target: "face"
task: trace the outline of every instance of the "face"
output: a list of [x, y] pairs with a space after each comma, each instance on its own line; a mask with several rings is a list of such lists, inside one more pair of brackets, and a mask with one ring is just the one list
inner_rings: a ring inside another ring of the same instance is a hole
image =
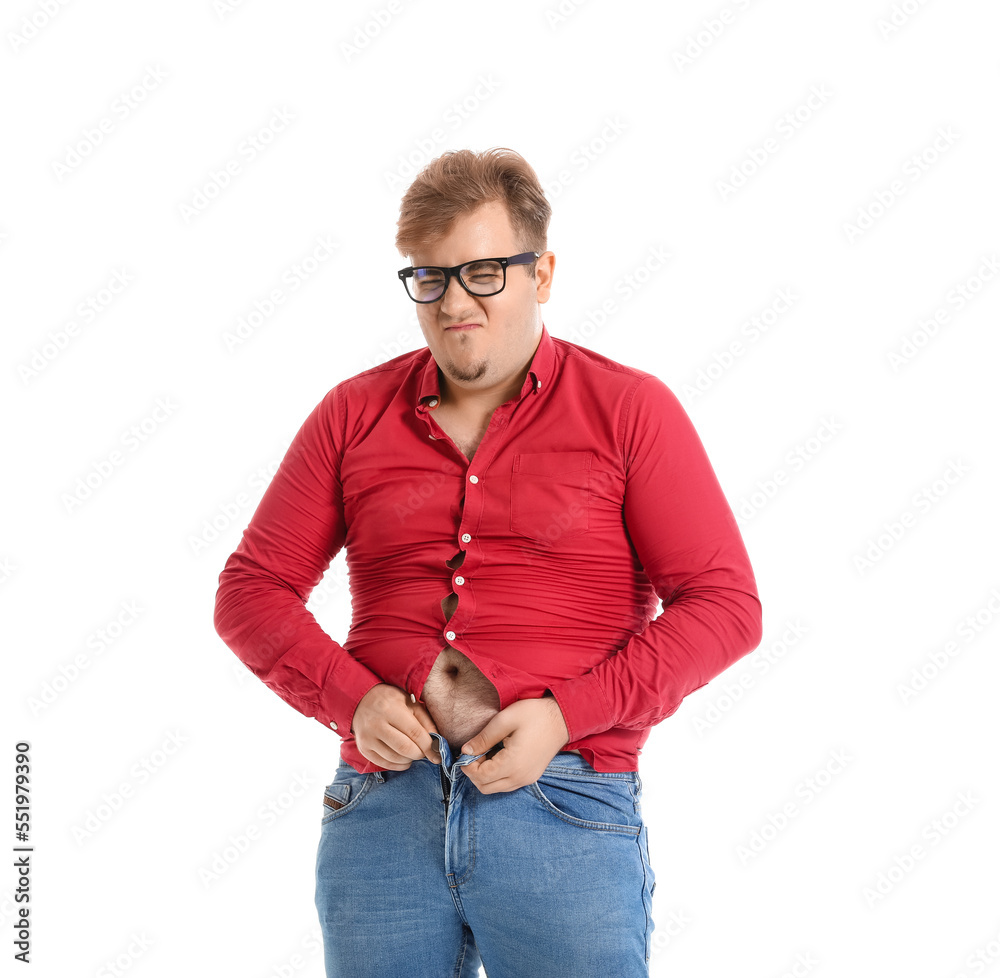
[[[457, 397], [467, 393], [496, 394], [520, 386], [541, 335], [540, 303], [548, 300], [555, 255], [546, 251], [537, 262], [535, 279], [530, 276], [527, 266], [508, 266], [504, 290], [495, 296], [477, 297], [465, 291], [455, 276], [451, 276], [446, 293], [437, 302], [416, 305], [419, 325], [430, 350], [443, 375], [442, 397]], [[431, 265], [448, 267], [476, 259], [513, 256], [525, 250], [518, 246], [504, 204], [492, 201], [457, 219], [448, 233], [409, 255], [412, 266]]]

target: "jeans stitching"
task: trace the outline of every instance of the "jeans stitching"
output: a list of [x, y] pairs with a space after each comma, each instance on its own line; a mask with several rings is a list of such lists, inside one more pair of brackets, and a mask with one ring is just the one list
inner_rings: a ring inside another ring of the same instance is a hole
[[[649, 872], [651, 865], [647, 867], [647, 854], [643, 852], [641, 832], [636, 838], [639, 851], [639, 856], [643, 871], [643, 884], [641, 898], [646, 921], [645, 932], [645, 957], [647, 964], [651, 957], [651, 945], [654, 926], [652, 915], [652, 887], [649, 880]], [[646, 896], [647, 886], [649, 890], [649, 905], [647, 908]], [[646, 837], [648, 849], [648, 828]]]
[[463, 925], [462, 932], [462, 942], [455, 968], [453, 974], [454, 978], [461, 978], [461, 974], [468, 946], [468, 937], [470, 932], [468, 928]]
[[643, 826], [630, 826], [584, 819], [564, 813], [554, 805], [554, 803], [545, 796], [537, 782], [533, 782], [528, 786], [548, 812], [569, 824], [594, 831], [605, 831], [628, 836], [638, 836]]
[[[373, 782], [373, 776], [369, 774], [362, 783], [356, 794], [352, 793], [352, 796], [348, 802], [340, 808], [336, 810], [324, 815], [321, 824], [324, 825], [350, 812], [362, 799], [367, 793]], [[327, 807], [324, 802], [324, 807]]]

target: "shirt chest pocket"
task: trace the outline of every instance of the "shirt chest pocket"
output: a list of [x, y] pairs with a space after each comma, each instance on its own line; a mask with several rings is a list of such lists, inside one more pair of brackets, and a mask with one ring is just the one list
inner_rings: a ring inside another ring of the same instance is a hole
[[513, 461], [511, 480], [511, 505], [510, 528], [512, 532], [542, 542], [554, 543], [562, 537], [587, 531], [589, 527], [592, 452], [549, 452], [515, 454]]

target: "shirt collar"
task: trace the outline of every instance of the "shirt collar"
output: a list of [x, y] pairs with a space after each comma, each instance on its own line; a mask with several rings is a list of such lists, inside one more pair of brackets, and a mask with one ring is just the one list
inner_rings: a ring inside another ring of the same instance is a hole
[[[528, 393], [537, 393], [543, 389], [547, 390], [553, 371], [555, 356], [554, 343], [543, 322], [541, 336], [527, 373], [521, 392], [521, 397]], [[431, 400], [439, 401], [441, 397], [437, 363], [429, 349], [425, 352], [427, 359], [420, 373], [416, 400], [419, 406]]]

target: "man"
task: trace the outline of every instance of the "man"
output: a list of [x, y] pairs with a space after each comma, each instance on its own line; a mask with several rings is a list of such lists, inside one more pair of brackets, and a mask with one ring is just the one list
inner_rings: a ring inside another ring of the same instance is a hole
[[[396, 245], [412, 264], [399, 272], [428, 345], [336, 384], [307, 417], [220, 578], [215, 617], [217, 632], [256, 675], [296, 709], [340, 734], [340, 765], [326, 790], [315, 879], [328, 976], [434, 978], [477, 975], [481, 961], [491, 978], [647, 976], [651, 944], [654, 879], [642, 815], [638, 754], [652, 727], [762, 639], [757, 585], [737, 525], [690, 419], [662, 380], [549, 335], [539, 309], [551, 294], [555, 257], [545, 246], [550, 209], [533, 168], [511, 150], [448, 152], [421, 171], [402, 201]], [[354, 619], [343, 645], [328, 636], [303, 605], [342, 545], [347, 551]]]

